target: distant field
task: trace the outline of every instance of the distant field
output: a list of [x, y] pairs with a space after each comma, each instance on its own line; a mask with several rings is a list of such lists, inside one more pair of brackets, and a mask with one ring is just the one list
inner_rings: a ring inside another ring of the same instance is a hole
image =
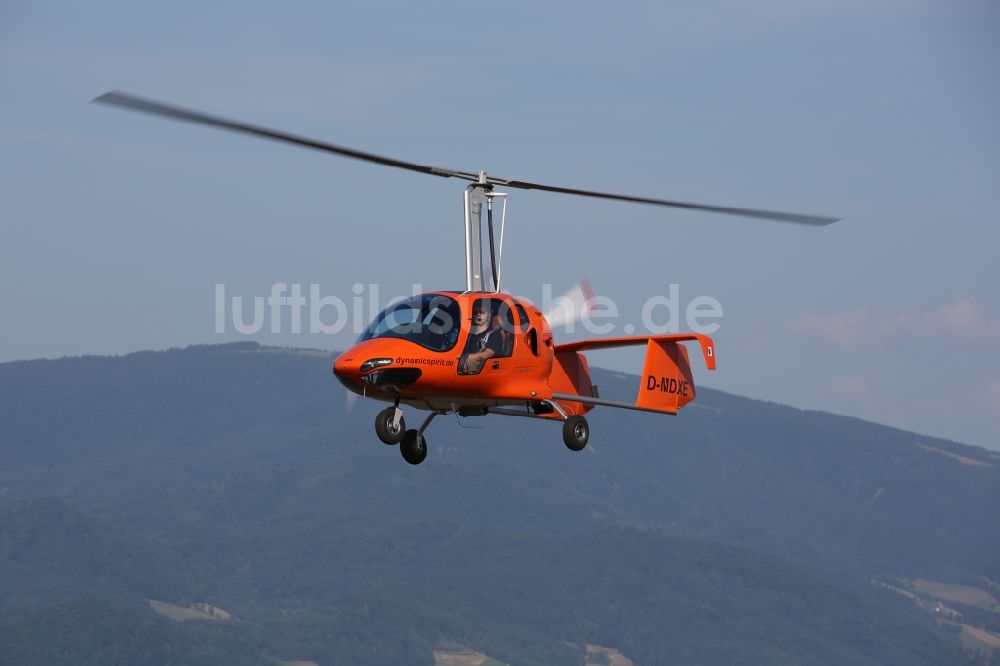
[[963, 624], [962, 627], [963, 631], [961, 640], [963, 645], [967, 648], [988, 654], [994, 650], [1000, 649], [1000, 637], [983, 630]]
[[435, 662], [435, 666], [508, 666], [504, 663], [494, 659], [483, 653], [467, 649], [457, 649], [453, 650], [435, 650], [433, 654]]
[[[943, 449], [932, 447], [918, 443], [917, 446], [926, 451], [943, 455], [957, 461], [961, 464], [966, 465], [988, 467], [994, 467], [991, 463], [963, 456]], [[997, 457], [992, 454], [991, 457]]]
[[200, 602], [187, 607], [154, 600], [148, 600], [149, 605], [159, 614], [176, 621], [202, 620], [217, 621], [227, 621], [232, 619], [232, 615], [226, 611]]
[[610, 666], [634, 666], [633, 662], [622, 654], [619, 650], [598, 645], [586, 644], [587, 658], [586, 665], [595, 664], [610, 664]]
[[1000, 610], [1000, 601], [987, 591], [976, 587], [938, 582], [921, 579], [916, 579], [911, 582], [912, 587], [917, 591], [943, 600], [952, 601], [989, 610]]

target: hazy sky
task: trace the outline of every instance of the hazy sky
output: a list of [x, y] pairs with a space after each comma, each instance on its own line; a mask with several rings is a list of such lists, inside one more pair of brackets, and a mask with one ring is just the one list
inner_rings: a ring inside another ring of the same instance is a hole
[[[697, 366], [696, 381], [749, 396], [852, 415], [1000, 450], [1000, 219], [1000, 7], [993, 2], [782, 2], [629, 3], [619, 6], [572, 3], [213, 3], [7, 2], [0, 4], [0, 360], [127, 352], [242, 339], [234, 330], [215, 334], [215, 284], [244, 299], [267, 295], [274, 282], [321, 285], [322, 293], [350, 300], [354, 284], [379, 284], [383, 302], [419, 283], [430, 289], [465, 286], [460, 182], [413, 174], [88, 104], [108, 89], [119, 89], [405, 159], [554, 184], [715, 203], [844, 216], [837, 225], [819, 229], [518, 191], [512, 193], [504, 252], [507, 288], [538, 301], [545, 282], [561, 293], [582, 277], [619, 306], [620, 323], [639, 323], [643, 302], [679, 284], [681, 305], [702, 294], [717, 299], [725, 309], [717, 339], [719, 370], [710, 376]], [[344, 349], [354, 335], [293, 335], [253, 335], [264, 343]], [[594, 353], [592, 364], [639, 372], [642, 352]]]

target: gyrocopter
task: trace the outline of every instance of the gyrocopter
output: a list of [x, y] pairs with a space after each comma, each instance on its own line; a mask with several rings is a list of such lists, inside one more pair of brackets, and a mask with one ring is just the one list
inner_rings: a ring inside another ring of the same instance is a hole
[[[834, 223], [837, 218], [754, 209], [717, 206], [561, 187], [407, 162], [241, 122], [234, 121], [118, 92], [108, 92], [93, 101], [264, 138], [397, 168], [470, 182], [464, 193], [464, 242], [467, 282], [462, 290], [428, 292], [395, 303], [376, 316], [354, 345], [335, 359], [332, 371], [343, 385], [357, 394], [392, 404], [375, 417], [377, 438], [389, 445], [399, 444], [402, 457], [413, 466], [424, 461], [428, 450], [425, 432], [435, 416], [452, 413], [464, 416], [499, 415], [537, 418], [561, 422], [564, 444], [573, 451], [583, 450], [589, 439], [589, 426], [585, 414], [597, 405], [673, 415], [695, 398], [696, 391], [685, 343], [696, 342], [709, 371], [716, 369], [716, 349], [710, 337], [698, 334], [632, 336], [596, 339], [556, 344], [547, 317], [529, 302], [501, 291], [501, 265], [507, 194], [495, 188], [527, 189], [818, 226]], [[646, 354], [635, 402], [602, 399], [591, 379], [585, 351], [645, 344]], [[417, 429], [406, 429], [402, 405], [429, 412]], [[499, 230], [494, 223], [494, 208], [499, 208]]]

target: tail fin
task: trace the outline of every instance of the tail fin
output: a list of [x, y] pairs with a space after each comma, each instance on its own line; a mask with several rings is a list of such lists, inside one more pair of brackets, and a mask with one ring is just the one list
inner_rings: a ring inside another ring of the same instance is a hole
[[696, 391], [686, 347], [671, 341], [658, 341], [651, 339], [647, 343], [647, 350], [636, 403], [639, 408], [675, 413], [683, 406], [695, 399]]

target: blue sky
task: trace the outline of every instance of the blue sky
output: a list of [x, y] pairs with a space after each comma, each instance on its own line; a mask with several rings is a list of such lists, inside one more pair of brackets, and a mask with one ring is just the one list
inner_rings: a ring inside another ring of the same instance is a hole
[[[714, 203], [844, 216], [842, 223], [819, 229], [514, 191], [504, 252], [508, 289], [538, 300], [543, 282], [562, 292], [582, 277], [617, 304], [623, 321], [638, 322], [643, 301], [678, 283], [682, 301], [709, 294], [724, 307], [717, 373], [697, 376], [704, 384], [754, 397], [848, 414], [1000, 450], [1000, 269], [998, 265], [1000, 190], [1000, 9], [990, 2], [776, 2], [626, 3], [622, 5], [531, 3], [188, 3], [141, 7], [134, 3], [7, 2], [0, 6], [0, 284], [0, 360], [125, 352], [239, 338], [214, 333], [214, 284], [224, 283], [232, 295], [265, 296], [273, 282], [320, 283], [325, 292], [350, 298], [352, 285], [379, 283], [383, 295], [406, 294], [415, 281], [431, 289], [463, 286], [461, 183], [402, 172], [87, 104], [105, 90], [119, 89], [405, 159], [555, 184]], [[256, 335], [261, 342], [343, 349], [354, 336], [298, 336]], [[592, 363], [637, 372], [642, 354], [605, 352]]]

